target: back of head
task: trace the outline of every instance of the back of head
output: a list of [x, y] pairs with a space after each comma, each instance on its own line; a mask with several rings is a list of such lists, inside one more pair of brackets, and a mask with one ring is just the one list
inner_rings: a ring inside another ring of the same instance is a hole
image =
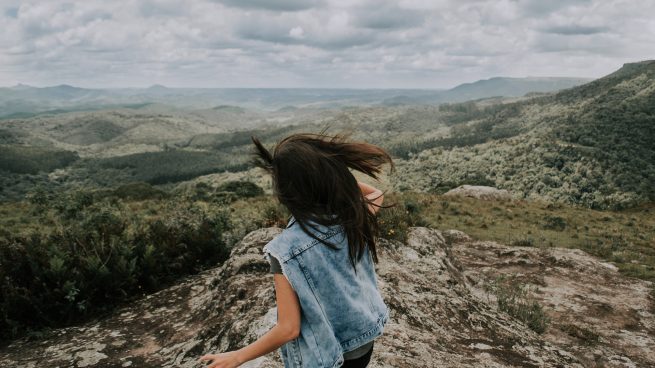
[[316, 237], [308, 228], [312, 222], [328, 226], [338, 224], [343, 226], [349, 240], [349, 250], [351, 262], [355, 266], [355, 259], [360, 260], [365, 246], [370, 249], [374, 262], [378, 262], [375, 244], [375, 237], [378, 231], [377, 216], [369, 211], [368, 206], [371, 201], [364, 197], [355, 178], [349, 169], [357, 170], [378, 180], [383, 164], [388, 163], [394, 168], [393, 162], [389, 154], [379, 147], [365, 142], [357, 142], [349, 141], [348, 136], [341, 134], [327, 135], [322, 132], [317, 134], [305, 133], [292, 135], [285, 138], [276, 145], [272, 154], [254, 136], [252, 139], [256, 147], [254, 163], [272, 175], [273, 191], [278, 200], [289, 210], [300, 227], [309, 235], [327, 245], [331, 244]]

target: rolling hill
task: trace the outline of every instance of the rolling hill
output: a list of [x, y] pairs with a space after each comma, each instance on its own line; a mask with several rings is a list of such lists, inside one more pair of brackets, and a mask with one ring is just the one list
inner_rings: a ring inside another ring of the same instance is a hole
[[640, 202], [655, 200], [655, 81], [655, 60], [625, 65], [614, 73], [584, 85], [564, 90], [558, 93], [507, 104], [480, 108], [470, 104], [447, 106], [453, 112], [450, 136], [415, 143], [412, 158], [401, 163], [396, 189], [414, 189], [439, 192], [461, 184], [484, 184], [506, 189], [526, 198], [545, 198], [580, 204], [594, 208], [619, 208], [628, 207]]
[[[148, 88], [162, 96], [196, 96], [201, 100], [224, 93], [231, 99], [241, 99], [244, 104], [216, 103], [200, 109], [180, 109], [170, 105], [149, 103], [140, 107], [66, 113], [2, 120], [0, 128], [0, 142], [7, 153], [28, 152], [16, 146], [36, 146], [56, 152], [67, 151], [82, 158], [68, 167], [47, 165], [48, 170], [59, 169], [58, 173], [8, 173], [2, 180], [3, 188], [0, 197], [18, 199], [37, 183], [46, 186], [116, 186], [135, 179], [169, 186], [182, 180], [193, 180], [194, 176], [246, 169], [251, 133], [270, 144], [293, 132], [319, 130], [328, 125], [334, 130], [353, 130], [355, 137], [387, 148], [398, 160], [399, 172], [389, 178], [396, 190], [442, 193], [461, 184], [490, 185], [509, 190], [516, 197], [555, 200], [599, 209], [628, 207], [654, 199], [655, 167], [654, 140], [654, 62], [624, 64], [617, 72], [589, 83], [552, 93], [538, 92], [539, 88], [558, 88], [583, 81], [575, 79], [520, 79], [495, 78], [457, 87], [449, 91], [418, 91], [413, 97], [449, 93], [453, 99], [500, 92], [506, 94], [537, 90], [521, 97], [504, 98], [494, 97], [456, 103], [406, 105], [402, 103], [335, 107], [329, 109], [312, 106], [317, 101], [330, 104], [379, 101], [400, 91], [260, 89], [206, 90], [177, 89], [156, 85]], [[243, 104], [281, 105], [276, 111], [266, 111], [249, 108]], [[153, 166], [165, 165], [170, 158], [175, 158], [173, 173]], [[82, 93], [80, 89], [59, 85], [70, 97]], [[147, 90], [123, 91], [133, 97], [146, 96]], [[33, 87], [20, 86], [12, 89], [34, 93]], [[12, 163], [22, 158], [9, 157]]]

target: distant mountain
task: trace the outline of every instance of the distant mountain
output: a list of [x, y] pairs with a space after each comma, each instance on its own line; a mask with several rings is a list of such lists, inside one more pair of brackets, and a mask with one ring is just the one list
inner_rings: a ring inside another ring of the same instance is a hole
[[322, 108], [334, 108], [359, 105], [385, 105], [390, 106], [435, 104], [445, 102], [455, 102], [497, 96], [515, 97], [530, 92], [550, 92], [583, 83], [587, 80], [574, 78], [492, 78], [492, 79], [461, 85], [450, 90], [388, 89], [329, 89], [293, 88], [171, 88], [158, 84], [145, 88], [89, 89], [62, 84], [49, 87], [35, 87], [24, 85], [0, 88], [0, 117], [24, 117], [44, 112], [92, 110], [101, 108], [137, 104], [157, 103], [181, 108], [206, 109], [224, 105], [228, 105], [274, 111], [287, 106]]
[[424, 90], [337, 89], [249, 88], [169, 88], [162, 85], [154, 85], [147, 88], [87, 89], [64, 85], [41, 88], [21, 85], [19, 86], [0, 88], [0, 118], [32, 116], [44, 112], [59, 112], [88, 110], [127, 105], [156, 103], [186, 109], [209, 109], [219, 106], [235, 106], [251, 109], [260, 109], [272, 111], [288, 106], [319, 108], [323, 107], [332, 108], [359, 105], [375, 105], [386, 99], [405, 93], [411, 98], [426, 94]]
[[655, 200], [655, 80], [655, 60], [626, 64], [616, 72], [586, 84], [555, 93], [518, 102], [479, 108], [469, 102], [448, 106], [444, 111], [452, 115], [446, 118], [451, 124], [451, 133], [448, 137], [424, 140], [413, 144], [413, 152], [421, 152], [420, 157], [403, 164], [398, 176], [403, 180], [396, 185], [417, 190], [440, 191], [463, 184], [490, 185], [517, 193], [527, 198], [553, 199], [600, 209], [608, 208], [619, 209]]
[[432, 91], [414, 95], [399, 95], [384, 100], [382, 103], [387, 106], [425, 104], [450, 103], [467, 101], [493, 97], [520, 97], [528, 94], [549, 93], [576, 86], [589, 82], [592, 79], [576, 78], [545, 77], [511, 78], [505, 77], [496, 77], [491, 79], [481, 80], [471, 83], [465, 83], [448, 90], [442, 91]]
[[156, 101], [158, 100], [157, 97], [168, 96], [173, 95], [177, 95], [180, 93], [176, 89], [167, 87], [160, 84], [155, 84], [141, 91], [143, 92], [145, 98], [152, 98]]
[[577, 78], [553, 78], [539, 77], [517, 78], [497, 77], [492, 79], [481, 80], [471, 83], [465, 83], [451, 89], [441, 94], [440, 99], [445, 102], [459, 102], [495, 96], [512, 97], [518, 97], [533, 92], [552, 92], [580, 85], [591, 81], [591, 79]]
[[10, 87], [9, 88], [9, 89], [17, 91], [30, 89], [31, 88], [36, 88], [31, 86], [19, 83], [14, 86]]
[[147, 90], [152, 91], [164, 90], [168, 90], [169, 88], [160, 84], [154, 84], [147, 88]]

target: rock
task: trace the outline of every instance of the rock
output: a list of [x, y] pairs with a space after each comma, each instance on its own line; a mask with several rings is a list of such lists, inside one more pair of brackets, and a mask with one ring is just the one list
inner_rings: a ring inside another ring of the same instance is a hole
[[512, 197], [508, 191], [504, 189], [498, 189], [494, 187], [486, 186], [462, 185], [450, 190], [443, 195], [446, 196], [456, 196], [471, 197], [484, 200], [511, 200]]
[[649, 296], [654, 284], [650, 282], [621, 276], [616, 267], [576, 249], [519, 247], [511, 247], [488, 241], [474, 241], [452, 245], [452, 255], [460, 264], [474, 294], [482, 296], [482, 284], [501, 275], [519, 275], [520, 281], [536, 288], [534, 296], [544, 307], [552, 321], [542, 338], [575, 356], [586, 367], [604, 367], [655, 366], [655, 317], [653, 313], [653, 302]]
[[[556, 249], [545, 252], [534, 248], [510, 247], [491, 242], [476, 241], [456, 230], [444, 231], [419, 227], [409, 229], [407, 244], [381, 239], [378, 247], [380, 263], [376, 264], [379, 286], [391, 313], [383, 335], [376, 340], [370, 367], [538, 367], [651, 366], [655, 364], [653, 331], [655, 324], [648, 302], [650, 283], [621, 276], [616, 270], [581, 251]], [[275, 295], [272, 278], [261, 252], [264, 245], [282, 231], [276, 227], [253, 231], [233, 248], [230, 258], [222, 266], [188, 278], [174, 286], [146, 297], [104, 319], [81, 326], [61, 329], [38, 341], [18, 340], [0, 350], [0, 367], [202, 367], [196, 361], [201, 355], [240, 348], [267, 332], [276, 321]], [[519, 273], [526, 282], [532, 282], [538, 289], [537, 296], [552, 320], [551, 326], [541, 335], [497, 308], [484, 294], [480, 286], [502, 273]], [[283, 367], [276, 351], [242, 366], [252, 368]], [[580, 340], [599, 335], [593, 345]]]
[[76, 362], [77, 360], [76, 367], [85, 367], [94, 366], [104, 359], [108, 356], [100, 352], [101, 350], [105, 348], [105, 344], [93, 344], [90, 350], [86, 350], [76, 353], [74, 358]]
[[450, 243], [457, 243], [462, 242], [471, 241], [472, 239], [469, 235], [461, 231], [454, 229], [450, 229], [442, 232], [443, 235], [446, 240]]

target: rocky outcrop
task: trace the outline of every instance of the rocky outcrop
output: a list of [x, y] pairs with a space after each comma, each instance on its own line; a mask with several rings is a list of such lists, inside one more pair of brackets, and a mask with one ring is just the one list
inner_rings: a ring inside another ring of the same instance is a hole
[[[615, 268], [580, 251], [510, 247], [491, 242], [475, 241], [457, 230], [441, 231], [425, 228], [411, 228], [406, 244], [382, 239], [379, 246], [380, 261], [376, 266], [380, 288], [391, 313], [383, 335], [376, 340], [371, 367], [537, 367], [652, 366], [655, 362], [654, 322], [649, 291], [652, 287], [648, 282], [622, 277]], [[196, 360], [204, 354], [235, 349], [255, 340], [275, 324], [276, 314], [273, 281], [260, 249], [282, 229], [268, 228], [251, 232], [233, 249], [230, 259], [220, 267], [196, 275], [120, 310], [111, 316], [82, 326], [58, 330], [38, 341], [19, 340], [0, 350], [0, 367], [200, 367]], [[538, 334], [519, 321], [498, 309], [481, 285], [502, 273], [518, 274], [521, 280], [538, 288], [536, 295], [552, 319], [550, 327], [542, 334]], [[274, 352], [248, 363], [243, 367], [282, 367], [278, 354]]]
[[586, 367], [655, 367], [655, 306], [651, 293], [655, 292], [652, 283], [620, 276], [615, 265], [597, 260], [581, 250], [550, 248], [538, 249], [526, 247], [509, 247], [492, 242], [458, 242], [452, 247], [453, 257], [459, 261], [463, 268], [465, 277], [471, 281], [470, 290], [479, 295], [483, 294], [483, 283], [487, 280], [492, 280], [501, 275], [514, 275], [517, 282], [535, 286], [537, 291], [534, 296], [544, 307], [552, 321], [542, 338], [570, 352]]
[[465, 185], [467, 184], [456, 187], [450, 190], [443, 195], [448, 196], [457, 196], [470, 197], [485, 200], [511, 200], [512, 198], [511, 194], [507, 190], [503, 189], [498, 189], [494, 187], [486, 186]]

